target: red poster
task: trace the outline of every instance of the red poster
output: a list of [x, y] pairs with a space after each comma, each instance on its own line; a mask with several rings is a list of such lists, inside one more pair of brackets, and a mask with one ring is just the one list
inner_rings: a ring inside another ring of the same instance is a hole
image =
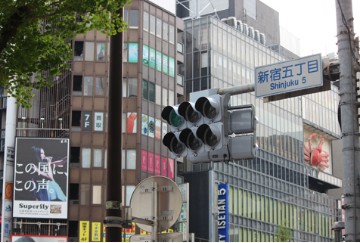
[[161, 164], [160, 160], [160, 156], [161, 155], [157, 154], [155, 156], [155, 173], [156, 175], [160, 175], [161, 173], [161, 168], [160, 170], [161, 165], [159, 164]]
[[170, 179], [174, 179], [174, 159], [170, 159], [169, 157], [168, 161], [169, 161], [168, 165], [169, 163], [168, 169], [169, 167], [168, 172], [168, 176]]
[[167, 158], [162, 157], [161, 160], [162, 164], [161, 162], [162, 166], [161, 175], [164, 176], [168, 177], [167, 176]]
[[146, 150], [142, 150], [141, 153], [141, 169], [143, 172], [147, 172], [147, 161], [148, 155], [147, 157], [147, 152]]
[[155, 154], [151, 152], [148, 151], [148, 172], [150, 173], [154, 173], [154, 168], [155, 158]]

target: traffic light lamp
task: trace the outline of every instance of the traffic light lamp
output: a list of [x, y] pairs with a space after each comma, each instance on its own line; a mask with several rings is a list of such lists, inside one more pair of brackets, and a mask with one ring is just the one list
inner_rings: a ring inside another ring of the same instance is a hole
[[163, 143], [175, 156], [180, 157], [186, 156], [186, 148], [184, 144], [179, 139], [179, 132], [170, 132], [166, 134], [163, 139]]
[[183, 117], [178, 113], [178, 106], [166, 106], [163, 110], [161, 114], [162, 118], [167, 121], [170, 126], [171, 126], [171, 130], [177, 130], [181, 129], [181, 128], [184, 123], [185, 122]]

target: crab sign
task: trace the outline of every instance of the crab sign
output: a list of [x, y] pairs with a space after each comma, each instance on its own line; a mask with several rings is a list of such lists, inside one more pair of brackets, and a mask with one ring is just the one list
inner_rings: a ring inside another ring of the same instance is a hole
[[322, 136], [318, 136], [316, 133], [312, 133], [308, 138], [306, 143], [304, 145], [304, 157], [305, 163], [318, 168], [319, 170], [323, 171], [330, 166], [328, 164], [329, 159], [329, 155], [327, 152], [323, 151], [322, 147], [324, 142], [324, 138]]

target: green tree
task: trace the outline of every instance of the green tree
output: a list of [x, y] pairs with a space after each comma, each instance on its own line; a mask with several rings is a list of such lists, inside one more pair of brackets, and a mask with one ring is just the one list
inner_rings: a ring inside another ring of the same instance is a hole
[[279, 225], [276, 230], [275, 241], [278, 242], [288, 242], [292, 240], [292, 234], [291, 229], [286, 227], [282, 225]]
[[89, 30], [95, 29], [99, 30], [108, 35], [113, 35], [125, 28], [126, 24], [119, 15], [118, 10], [122, 7], [129, 3], [129, 0], [0, 0], [0, 87], [6, 87], [9, 94], [17, 98], [17, 102], [25, 107], [29, 107], [33, 89], [39, 89], [51, 85], [54, 77], [60, 74], [63, 69], [66, 68], [72, 56], [71, 44], [71, 40], [76, 34], [83, 33]]

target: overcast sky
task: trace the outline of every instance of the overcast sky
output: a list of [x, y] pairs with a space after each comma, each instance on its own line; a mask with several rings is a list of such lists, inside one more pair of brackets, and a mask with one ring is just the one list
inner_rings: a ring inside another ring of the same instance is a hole
[[[281, 29], [291, 33], [294, 38], [299, 40], [299, 46], [293, 50], [297, 55], [304, 56], [320, 53], [324, 55], [331, 53], [337, 53], [337, 39], [336, 6], [335, 4], [337, 0], [259, 0], [279, 12], [280, 23]], [[355, 32], [356, 36], [360, 36], [360, 0], [352, 0]], [[149, 0], [151, 1], [174, 13], [175, 13], [175, 0]], [[286, 40], [284, 44], [287, 48], [286, 43], [290, 42]]]
[[[300, 42], [300, 55], [305, 56], [318, 53], [325, 55], [332, 52], [337, 53], [337, 36], [336, 9], [335, 0], [261, 0], [262, 2], [279, 12], [280, 26], [299, 38]], [[352, 0], [355, 32], [356, 36], [360, 36], [360, 0]]]

